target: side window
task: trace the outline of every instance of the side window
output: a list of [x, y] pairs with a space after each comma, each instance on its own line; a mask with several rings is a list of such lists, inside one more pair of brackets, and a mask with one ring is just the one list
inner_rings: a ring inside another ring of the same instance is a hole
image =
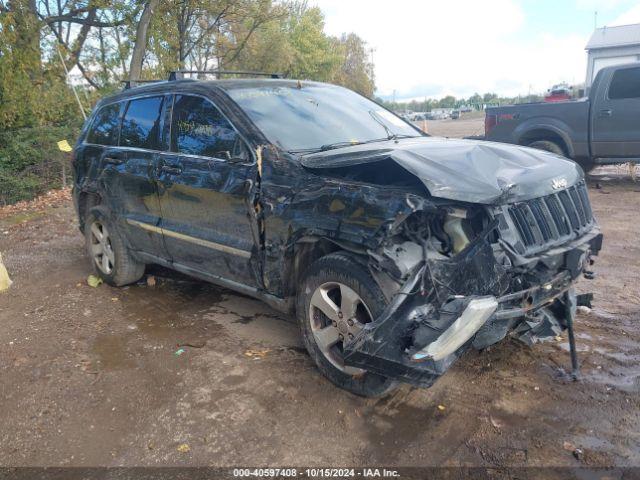
[[171, 129], [172, 145], [174, 151], [180, 153], [219, 158], [228, 158], [232, 156], [245, 155], [242, 140], [232, 126], [212, 103], [203, 98], [186, 95], [177, 95], [175, 99]]
[[609, 99], [613, 100], [620, 99], [640, 98], [640, 68], [627, 68], [616, 71], [613, 76], [609, 89]]
[[121, 103], [115, 103], [101, 108], [97, 114], [94, 120], [90, 130], [87, 136], [87, 142], [106, 146], [117, 145], [118, 137]]
[[132, 100], [128, 104], [127, 109], [122, 122], [122, 126], [120, 138], [120, 145], [125, 146], [152, 149], [157, 149], [159, 143], [160, 123], [160, 115], [162, 108], [163, 97], [159, 96]]

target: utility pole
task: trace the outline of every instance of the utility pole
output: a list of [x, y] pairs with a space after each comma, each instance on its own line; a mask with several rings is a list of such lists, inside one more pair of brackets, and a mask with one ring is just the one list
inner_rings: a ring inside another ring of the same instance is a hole
[[597, 29], [597, 21], [598, 13], [597, 11], [598, 10], [594, 11], [594, 30]]

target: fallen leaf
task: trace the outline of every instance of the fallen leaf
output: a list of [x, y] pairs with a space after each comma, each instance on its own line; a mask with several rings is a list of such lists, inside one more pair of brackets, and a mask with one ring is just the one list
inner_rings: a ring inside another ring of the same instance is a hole
[[439, 411], [443, 411], [447, 408], [445, 406], [440, 404], [440, 405], [437, 406], [437, 407]]
[[95, 288], [99, 286], [99, 285], [103, 283], [102, 279], [94, 275], [89, 275], [87, 279], [87, 284], [92, 287]]
[[187, 453], [190, 451], [190, 447], [188, 444], [184, 443], [177, 447], [177, 450], [182, 453]]
[[246, 351], [245, 350], [244, 355], [248, 357], [259, 358], [263, 358], [272, 350], [270, 349], [250, 349]]
[[497, 429], [501, 429], [503, 426], [502, 422], [501, 422], [493, 417], [491, 415], [490, 417], [490, 421], [493, 426]]
[[6, 268], [3, 263], [1, 254], [0, 256], [0, 292], [6, 290], [11, 286], [12, 282], [12, 281], [9, 277], [9, 275]]
[[71, 200], [71, 187], [67, 187], [59, 190], [51, 190], [40, 196], [28, 201], [23, 201], [10, 205], [0, 207], [0, 218], [8, 217], [17, 214], [29, 212], [29, 213], [42, 211], [51, 207], [58, 207], [64, 204], [68, 204]]
[[150, 274], [147, 278], [147, 285], [151, 287], [155, 286], [157, 282], [155, 277], [151, 275]]

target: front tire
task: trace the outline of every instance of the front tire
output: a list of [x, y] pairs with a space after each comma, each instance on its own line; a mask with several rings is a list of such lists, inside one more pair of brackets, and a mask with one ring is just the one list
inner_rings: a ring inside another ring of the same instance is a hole
[[380, 397], [388, 394], [397, 387], [397, 383], [385, 377], [356, 368], [344, 365], [342, 349], [343, 343], [354, 336], [368, 323], [379, 316], [386, 306], [385, 297], [365, 266], [352, 255], [343, 252], [339, 252], [322, 257], [311, 265], [306, 273], [298, 294], [297, 311], [303, 339], [307, 350], [321, 372], [334, 384], [357, 395], [367, 397]]
[[99, 206], [91, 209], [87, 216], [85, 224], [85, 241], [88, 254], [94, 271], [104, 282], [114, 286], [122, 286], [137, 282], [144, 274], [145, 264], [138, 261], [132, 256], [114, 224], [110, 219], [106, 209]]

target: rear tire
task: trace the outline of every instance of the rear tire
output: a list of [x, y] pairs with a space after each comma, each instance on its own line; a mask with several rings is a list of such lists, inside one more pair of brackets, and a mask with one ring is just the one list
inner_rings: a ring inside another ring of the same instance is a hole
[[580, 161], [575, 162], [579, 164], [585, 173], [588, 173], [595, 169], [597, 166], [593, 161], [589, 160], [580, 160]]
[[94, 271], [104, 282], [114, 286], [122, 286], [137, 282], [144, 275], [145, 264], [138, 261], [133, 257], [114, 224], [110, 219], [106, 208], [98, 206], [91, 209], [86, 217], [85, 228], [85, 241], [88, 254]]
[[528, 143], [528, 147], [546, 151], [562, 156], [567, 156], [561, 146], [556, 143], [552, 141], [544, 140], [538, 140], [540, 141], [535, 141], [529, 144]]
[[[311, 265], [305, 275], [297, 297], [297, 313], [304, 343], [311, 357], [324, 375], [337, 386], [357, 395], [367, 397], [380, 397], [388, 394], [397, 388], [397, 383], [385, 377], [359, 369], [345, 366], [342, 357], [342, 341], [338, 340], [339, 334], [345, 338], [350, 334], [355, 335], [364, 324], [378, 317], [386, 306], [385, 297], [365, 266], [352, 255], [344, 252], [336, 252], [321, 258]], [[326, 336], [332, 337], [325, 341]], [[318, 305], [323, 305], [322, 311]], [[329, 315], [324, 314], [329, 309]]]

